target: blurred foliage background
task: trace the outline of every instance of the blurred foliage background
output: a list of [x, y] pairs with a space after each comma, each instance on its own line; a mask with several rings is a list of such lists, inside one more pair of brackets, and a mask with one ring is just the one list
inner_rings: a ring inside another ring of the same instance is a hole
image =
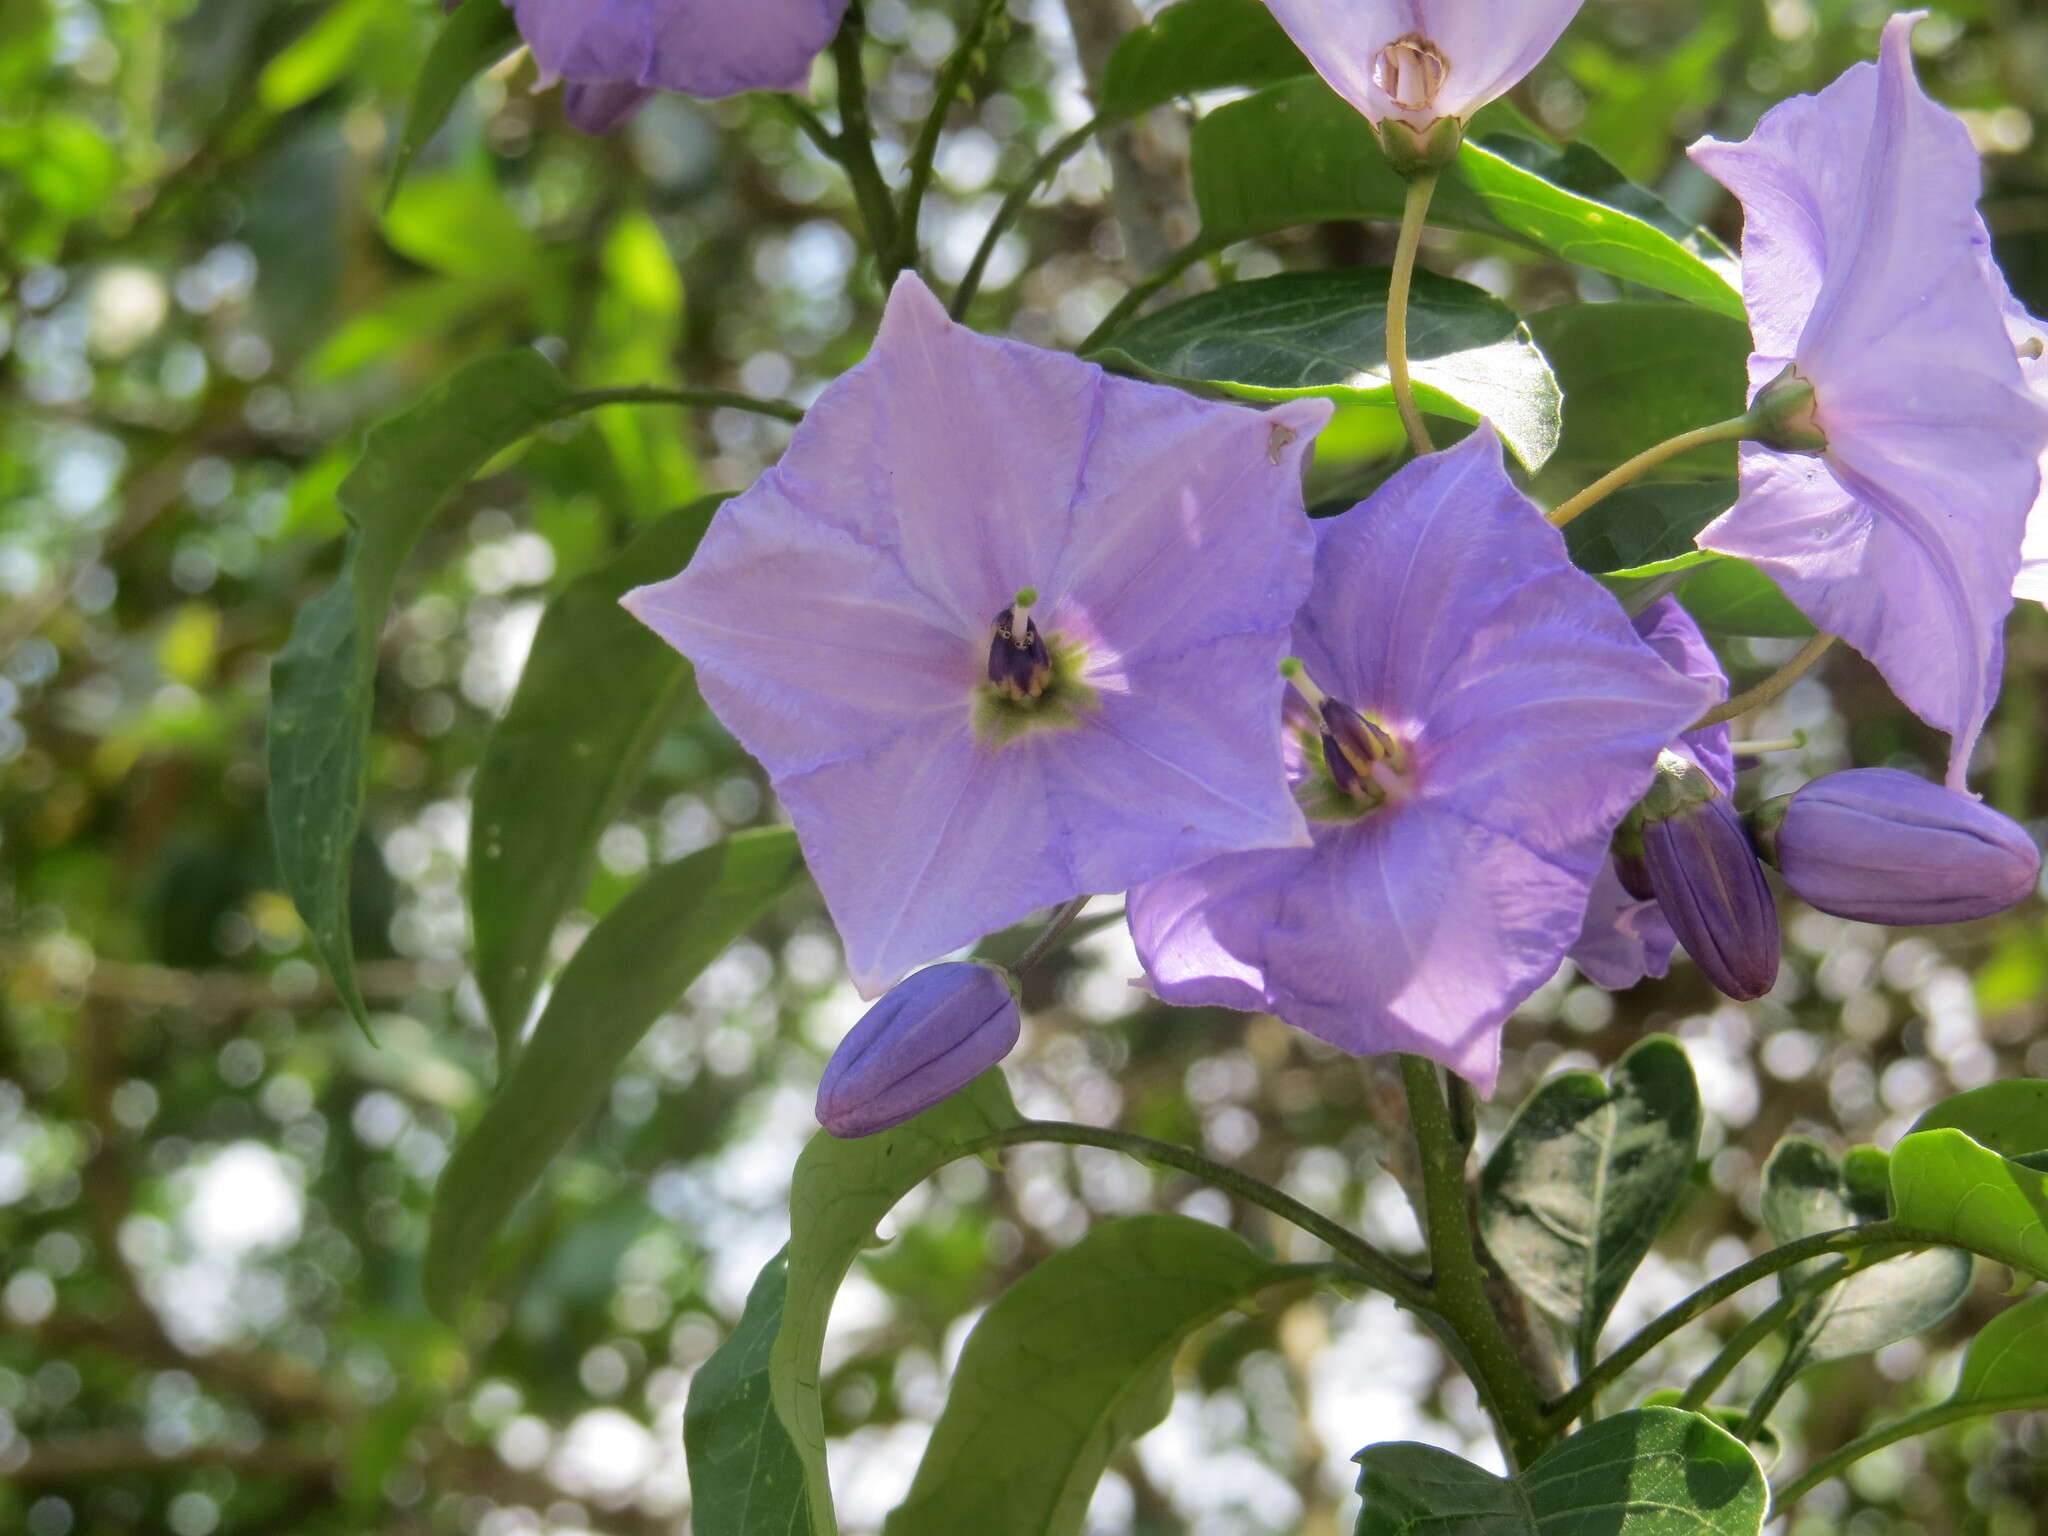
[[[659, 99], [613, 139], [576, 136], [521, 58], [478, 83], [385, 212], [388, 159], [440, 7], [414, 0], [6, 0], [0, 7], [0, 1530], [65, 1534], [685, 1531], [682, 1394], [787, 1228], [782, 1203], [824, 1056], [859, 1011], [816, 896], [801, 889], [709, 971], [646, 1040], [595, 1122], [491, 1257], [488, 1304], [466, 1337], [428, 1319], [417, 1288], [425, 1209], [438, 1169], [491, 1082], [491, 1041], [464, 969], [465, 784], [549, 594], [668, 507], [748, 483], [787, 437], [783, 424], [734, 411], [611, 410], [541, 439], [467, 490], [411, 565], [384, 647], [355, 928], [377, 1019], [373, 1044], [336, 1009], [270, 869], [260, 754], [267, 660], [338, 557], [336, 486], [363, 428], [462, 362], [505, 344], [540, 345], [579, 385], [690, 383], [803, 401], [862, 353], [880, 302], [845, 185], [769, 99]], [[1773, 996], [1746, 1009], [1718, 1001], [1689, 969], [1617, 998], [1562, 975], [1511, 1024], [1503, 1106], [1560, 1064], [1607, 1064], [1651, 1028], [1685, 1040], [1712, 1114], [1697, 1192], [1621, 1308], [1626, 1327], [1741, 1255], [1757, 1229], [1756, 1170], [1783, 1130], [1882, 1142], [1937, 1096], [2006, 1075], [2048, 1076], [2048, 932], [2038, 900], [1993, 923], [1906, 934], [1791, 913], [1786, 972]], [[1184, 1139], [1411, 1248], [1381, 1075], [1264, 1019], [1144, 1008], [1110, 903], [1101, 926], [1030, 979], [1028, 1037], [1011, 1070], [1023, 1108]], [[1211, 1334], [1182, 1365], [1168, 1423], [1113, 1469], [1090, 1517], [1101, 1531], [1333, 1534], [1351, 1522], [1349, 1454], [1366, 1441], [1417, 1436], [1487, 1456], [1475, 1401], [1405, 1317], [1377, 1299], [1282, 1305]], [[1010, 1277], [1105, 1213], [1181, 1207], [1287, 1249], [1259, 1214], [1104, 1155], [1033, 1147], [996, 1170], [968, 1163], [911, 1198], [843, 1293], [826, 1364], [843, 1519], [870, 1530], [902, 1491], [970, 1318]], [[1886, 7], [1868, 0], [1593, 0], [1516, 104], [1558, 135], [1582, 138], [1732, 239], [1732, 211], [1680, 153], [1700, 133], [1740, 136], [1764, 107], [1872, 53]], [[1175, 234], [1180, 112], [1075, 160], [997, 253], [975, 319], [1044, 345], [1074, 345]], [[1088, 116], [1084, 65], [1117, 8], [1056, 0], [1015, 0], [950, 126], [923, 232], [934, 271], [956, 280], [1001, 196], [1043, 146]], [[2048, 16], [2034, 0], [1949, 0], [1917, 34], [1929, 88], [1964, 113], [1988, 160], [1987, 218], [2020, 296], [2048, 311]], [[1799, 1531], [2031, 1533], [2048, 1503], [2045, 1426], [2008, 1418], [1893, 1449], [1802, 1507]], [[755, 769], [700, 709], [683, 712], [603, 850], [586, 908], [601, 913], [649, 867], [776, 814]], [[1847, 763], [1928, 765], [1936, 745], [1853, 656], [1839, 657], [1761, 723], [1810, 737], [1764, 767], [1764, 792]], [[964, 11], [941, 0], [870, 0], [871, 70], [885, 172], [902, 162]], [[1812, 1375], [1782, 1411], [1822, 1448], [1948, 1380], [1941, 1336]], [[2040, 746], [2048, 622], [2018, 613], [1986, 782], [2002, 808], [2041, 827], [2048, 787]], [[1432, 236], [1425, 260], [1502, 292], [1525, 312], [1613, 288], [1473, 238]], [[1390, 231], [1335, 225], [1225, 253], [1240, 274], [1385, 258]], [[1393, 450], [1390, 413], [1352, 408], [1324, 443], [1327, 486], [1351, 485]], [[1730, 665], [1761, 672], [1783, 652], [1753, 641]]]

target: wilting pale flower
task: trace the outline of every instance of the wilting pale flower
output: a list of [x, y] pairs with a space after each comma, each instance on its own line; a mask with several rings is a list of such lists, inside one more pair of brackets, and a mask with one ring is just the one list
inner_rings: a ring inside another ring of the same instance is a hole
[[1668, 751], [1659, 761], [1656, 781], [1640, 812], [1643, 874], [1662, 914], [1702, 974], [1722, 992], [1743, 1002], [1763, 996], [1775, 983], [1781, 959], [1781, 937], [1774, 897], [1746, 826], [1713, 779], [1688, 758]]
[[587, 84], [674, 91], [702, 97], [719, 97], [755, 89], [794, 91], [806, 85], [812, 61], [832, 41], [847, 7], [844, 0], [615, 0], [510, 0], [519, 31], [535, 57], [545, 84], [558, 78]]
[[1759, 808], [1755, 818], [1759, 839], [1795, 893], [1821, 911], [1861, 921], [1898, 925], [1950, 923], [1988, 916], [2013, 906], [2035, 890], [2041, 854], [2023, 828], [1975, 799], [1898, 770], [1875, 768], [1834, 773], [1808, 783], [1788, 797]]
[[1020, 1038], [1021, 1022], [1017, 998], [1007, 973], [982, 963], [956, 962], [926, 968], [905, 979], [874, 1004], [841, 1042], [823, 1073], [817, 1097], [817, 1117], [826, 1130], [840, 1137], [867, 1136], [900, 1124], [961, 1089], [1006, 1056]]
[[1518, 83], [1542, 59], [1577, 12], [1584, 0], [1267, 0], [1272, 13], [1323, 78], [1385, 134], [1388, 124], [1399, 124], [1408, 140], [1421, 145], [1444, 120], [1459, 124]]
[[1750, 381], [1797, 405], [1802, 383], [1813, 391], [1806, 409], [1786, 411], [1781, 441], [1802, 451], [1748, 444], [1742, 450], [1742, 492], [1735, 506], [1700, 534], [1700, 546], [1753, 561], [1822, 629], [1842, 637], [1872, 660], [1907, 706], [1953, 739], [1948, 781], [1959, 786], [2000, 683], [2002, 626], [2019, 561], [2023, 524], [2037, 497], [2048, 412], [2028, 395], [1977, 245], [1979, 165], [1966, 128], [1918, 89], [1910, 58], [1911, 15], [1888, 23], [1879, 62], [1855, 66], [1821, 93], [1781, 103], [1743, 144], [1702, 141], [1692, 157], [1739, 196], [1746, 210], [1742, 269], [1754, 340]]
[[1308, 586], [1314, 541], [1302, 508], [1301, 457], [1332, 407], [1306, 399], [1263, 413], [1113, 376], [1072, 356], [984, 337], [950, 322], [927, 289], [909, 274], [897, 281], [870, 357], [824, 390], [776, 467], [719, 511], [686, 572], [626, 596], [627, 607], [692, 660], [707, 703], [769, 772], [844, 941], [856, 983], [871, 997], [916, 965], [1076, 894], [1117, 892], [1229, 850], [1305, 843], [1307, 830], [1285, 784], [1279, 716], [1289, 624]]
[[1264, 1010], [1352, 1052], [1411, 1051], [1433, 1057], [1490, 1092], [1506, 1015], [1550, 976], [1574, 938], [1617, 822], [1647, 787], [1658, 751], [1713, 702], [1715, 688], [1672, 671], [1639, 639], [1611, 595], [1569, 563], [1561, 538], [1505, 476], [1498, 437], [1485, 425], [1461, 445], [1410, 464], [1365, 503], [1318, 525], [1315, 582], [1294, 629], [1303, 696], [1290, 702], [1291, 776], [1314, 831], [1313, 846], [1228, 855], [1132, 891], [1129, 923], [1152, 989], [1167, 1002]]
[[[1612, 989], [1628, 988], [1646, 977], [1666, 975], [1677, 936], [1648, 890], [1642, 870], [1634, 871], [1636, 890], [1629, 890], [1613, 860], [1603, 867], [1593, 886], [1582, 931], [1569, 957], [1595, 984]], [[1672, 668], [1713, 688], [1715, 703], [1726, 697], [1728, 684], [1720, 663], [1695, 622], [1675, 598], [1665, 597], [1649, 605], [1633, 622], [1638, 635]], [[1683, 734], [1671, 748], [1700, 766], [1723, 794], [1733, 794], [1735, 773], [1728, 725], [1722, 724]]]

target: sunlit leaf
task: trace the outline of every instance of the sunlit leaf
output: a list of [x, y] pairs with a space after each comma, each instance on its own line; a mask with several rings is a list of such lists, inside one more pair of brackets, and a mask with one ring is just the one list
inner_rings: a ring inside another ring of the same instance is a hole
[[1127, 118], [1186, 95], [1227, 87], [1259, 85], [1309, 73], [1310, 66], [1261, 0], [1182, 0], [1159, 11], [1150, 22], [1127, 33], [1110, 53], [1097, 105], [1107, 118]]
[[1937, 1129], [1911, 1133], [1900, 1141], [1891, 1158], [1893, 1216], [1905, 1226], [1944, 1238], [2038, 1278], [2048, 1279], [2048, 1175], [1986, 1149], [1957, 1129]]
[[1943, 1129], [1959, 1130], [1984, 1147], [2006, 1158], [2022, 1158], [2048, 1150], [2048, 1080], [2010, 1079], [1950, 1096], [1925, 1111], [1910, 1129], [1915, 1132]]

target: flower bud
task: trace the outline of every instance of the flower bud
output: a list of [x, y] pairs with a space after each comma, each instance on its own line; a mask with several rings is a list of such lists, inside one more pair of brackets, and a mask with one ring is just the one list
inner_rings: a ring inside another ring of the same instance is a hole
[[2035, 889], [2041, 854], [2021, 826], [1974, 799], [1908, 773], [1887, 769], [1859, 769], [1828, 775], [1808, 783], [1787, 799], [1759, 808], [1760, 841], [1794, 892], [1820, 911], [1860, 921], [1903, 926], [1948, 923], [1984, 917], [2013, 906]]
[[1797, 373], [1795, 365], [1789, 365], [1759, 390], [1749, 413], [1755, 425], [1750, 435], [1760, 442], [1783, 451], [1797, 453], [1818, 453], [1826, 449], [1828, 439], [1817, 423], [1815, 387]]
[[1017, 1001], [1008, 973], [983, 963], [957, 962], [933, 966], [911, 975], [876, 1002], [845, 1037], [828, 1064], [818, 1090], [817, 1117], [826, 1130], [839, 1137], [864, 1137], [899, 1125], [962, 1088], [999, 1061], [1014, 1047], [1022, 1029]]
[[1644, 866], [1656, 900], [1682, 945], [1710, 982], [1738, 1001], [1761, 997], [1774, 985], [1780, 962], [1781, 940], [1774, 900], [1763, 869], [1740, 817], [1699, 767], [1668, 752], [1659, 761], [1657, 782], [1644, 801], [1641, 828]]

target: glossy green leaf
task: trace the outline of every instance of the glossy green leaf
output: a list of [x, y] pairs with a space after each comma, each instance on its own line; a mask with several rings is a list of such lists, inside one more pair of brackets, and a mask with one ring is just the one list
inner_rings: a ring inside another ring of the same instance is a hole
[[1909, 1133], [1894, 1150], [1891, 1162], [1893, 1217], [1908, 1227], [1932, 1233], [2039, 1278], [2048, 1279], [2048, 1174], [2002, 1157], [1953, 1128]]
[[1697, 571], [1722, 558], [1695, 548], [1696, 533], [1732, 505], [1737, 489], [1731, 480], [1700, 483], [1634, 484], [1612, 493], [1565, 526], [1564, 535], [1568, 551], [1580, 568], [1624, 581], [1643, 580], [1682, 570]]
[[269, 815], [281, 878], [345, 1004], [360, 1023], [367, 1015], [356, 981], [348, 911], [349, 866], [360, 821], [377, 648], [399, 569], [443, 503], [502, 450], [563, 411], [569, 398], [559, 373], [537, 352], [521, 349], [482, 359], [449, 377], [411, 408], [372, 429], [337, 498], [352, 525], [339, 574], [331, 587], [302, 610], [287, 644], [274, 660], [268, 741]]
[[1362, 1507], [1355, 1536], [1757, 1536], [1770, 1498], [1763, 1474], [1742, 1442], [1704, 1416], [1661, 1407], [1635, 1410], [1599, 1420], [1547, 1451], [1516, 1477], [1502, 1479], [1442, 1449], [1411, 1442], [1371, 1446], [1359, 1454]]
[[1609, 1082], [1590, 1072], [1568, 1072], [1546, 1081], [1520, 1110], [1482, 1171], [1478, 1222], [1482, 1238], [1501, 1269], [1534, 1304], [1569, 1330], [1580, 1358], [1591, 1360], [1605, 1319], [1688, 1184], [1697, 1154], [1702, 1112], [1694, 1076], [1682, 1047], [1669, 1037], [1652, 1036], [1631, 1049], [1614, 1068]]
[[1929, 1108], [1910, 1128], [1915, 1132], [1947, 1128], [1960, 1130], [1982, 1146], [2007, 1158], [2021, 1159], [2048, 1149], [2048, 1080], [2011, 1079], [1954, 1095]]
[[[1097, 360], [1177, 382], [1212, 384], [1251, 398], [1269, 400], [1318, 395], [1349, 403], [1393, 404], [1386, 355], [1387, 269], [1354, 268], [1285, 274], [1238, 283], [1175, 303], [1124, 325], [1094, 354]], [[1478, 287], [1420, 271], [1410, 299], [1410, 355], [1418, 396], [1425, 409], [1469, 423], [1487, 416], [1515, 455], [1530, 467], [1542, 464], [1558, 441], [1559, 391], [1543, 356], [1513, 312]]]
[[[1686, 431], [1737, 416], [1745, 409], [1750, 341], [1746, 324], [1714, 311], [1675, 302], [1623, 302], [1565, 304], [1532, 315], [1527, 323], [1564, 392], [1563, 431], [1557, 450], [1537, 485], [1538, 494], [1559, 501], [1643, 450]], [[1658, 481], [1732, 480], [1737, 462], [1734, 444], [1722, 444], [1673, 459], [1653, 472]], [[1605, 509], [1605, 503], [1578, 521], [1582, 522]]]
[[1488, 132], [1483, 117], [1476, 137], [1485, 148], [1555, 186], [1627, 212], [1662, 231], [1723, 276], [1733, 287], [1739, 280], [1739, 260], [1714, 234], [1679, 216], [1660, 196], [1631, 179], [1625, 172], [1582, 139], [1561, 146], [1526, 132]]
[[1276, 1269], [1234, 1233], [1187, 1217], [1161, 1213], [1106, 1222], [1018, 1279], [978, 1322], [959, 1360], [946, 1404], [906, 1500], [886, 1521], [885, 1536], [1073, 1536], [1081, 1530], [1091, 1495], [1111, 1457], [1164, 1418], [1171, 1399], [1170, 1366], [1188, 1335], [1275, 1279]]
[[1261, 0], [1182, 0], [1159, 11], [1149, 23], [1126, 34], [1112, 52], [1105, 68], [1097, 107], [1105, 118], [1131, 117], [1181, 97], [1222, 88], [1259, 85], [1308, 74], [1311, 67]]
[[1709, 634], [1807, 639], [1815, 633], [1812, 623], [1796, 608], [1767, 574], [1747, 561], [1717, 556], [1690, 573], [1677, 592], [1680, 602]]
[[800, 1536], [811, 1528], [802, 1461], [774, 1409], [770, 1385], [770, 1357], [783, 1314], [787, 1287], [787, 1250], [771, 1259], [757, 1277], [735, 1330], [692, 1376], [685, 1407], [684, 1440], [691, 1490], [690, 1526], [695, 1536]]
[[412, 162], [447, 119], [461, 95], [475, 76], [505, 57], [520, 41], [510, 6], [502, 0], [465, 0], [442, 26], [422, 66], [394, 158], [385, 194], [387, 206], [398, 190]]
[[1953, 1400], [1960, 1401], [1995, 1401], [2048, 1393], [2048, 1292], [2043, 1292], [2006, 1309], [1977, 1332], [1967, 1348]]
[[632, 587], [673, 575], [686, 564], [719, 502], [712, 497], [673, 512], [651, 525], [612, 560], [572, 582], [550, 603], [536, 632], [516, 694], [489, 738], [473, 784], [468, 884], [476, 978], [498, 1041], [501, 1065], [509, 1062], [544, 973], [555, 928], [586, 887], [598, 839], [611, 823], [692, 681], [688, 663], [619, 606], [619, 597]]
[[[1934, 1248], [1855, 1268], [1804, 1305], [1788, 1326], [1781, 1375], [1794, 1375], [1822, 1362], [1868, 1353], [1932, 1328], [1955, 1310], [1968, 1290], [1972, 1267], [1970, 1255], [1953, 1249]], [[1833, 1155], [1818, 1142], [1796, 1134], [1779, 1141], [1764, 1169], [1763, 1208], [1764, 1222], [1778, 1244], [1847, 1226], [1883, 1220], [1888, 1213], [1884, 1188], [1852, 1184]], [[1794, 1289], [1841, 1260], [1825, 1257], [1788, 1270], [1780, 1278], [1781, 1289]]]
[[993, 1132], [1022, 1123], [999, 1068], [903, 1125], [870, 1137], [842, 1140], [819, 1132], [799, 1158], [792, 1180], [788, 1299], [772, 1362], [775, 1406], [803, 1457], [815, 1536], [836, 1536], [837, 1527], [827, 1475], [821, 1382], [823, 1342], [833, 1299], [855, 1257], [872, 1239], [877, 1224], [899, 1200], [927, 1176], [962, 1155]]
[[423, 1283], [429, 1304], [443, 1317], [452, 1317], [504, 1220], [610, 1091], [614, 1075], [643, 1035], [700, 972], [783, 892], [801, 867], [795, 835], [783, 827], [745, 831], [654, 871], [592, 929], [559, 977], [533, 1032], [481, 1118], [452, 1154], [436, 1188], [425, 1255]]
[[[1274, 85], [1209, 113], [1196, 124], [1191, 140], [1192, 182], [1205, 236], [1218, 245], [1299, 225], [1335, 220], [1400, 218], [1406, 184], [1389, 168], [1365, 119], [1314, 77]], [[1470, 141], [1439, 184], [1430, 214], [1430, 223], [1509, 240], [1739, 318], [1744, 314], [1739, 295], [1715, 268], [1662, 230], [1630, 213], [1558, 187]]]

